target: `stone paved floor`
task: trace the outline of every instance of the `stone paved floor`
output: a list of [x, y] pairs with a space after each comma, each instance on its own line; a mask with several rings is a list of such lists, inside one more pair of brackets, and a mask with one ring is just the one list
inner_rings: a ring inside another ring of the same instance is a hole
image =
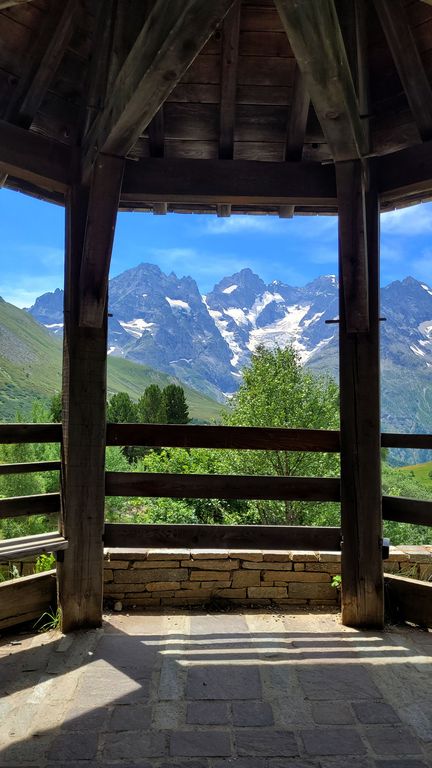
[[363, 768], [424, 768], [432, 765], [432, 634], [404, 626], [379, 633], [343, 629], [336, 614], [240, 613], [213, 614], [169, 612], [158, 614], [108, 616], [103, 629], [63, 637], [55, 633], [32, 636], [5, 636], [0, 642], [0, 768], [23, 766], [62, 768], [124, 766], [139, 768]]

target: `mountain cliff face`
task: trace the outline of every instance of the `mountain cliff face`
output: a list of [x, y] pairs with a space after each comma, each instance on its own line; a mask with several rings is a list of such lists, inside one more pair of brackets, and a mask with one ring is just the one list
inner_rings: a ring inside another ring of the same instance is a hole
[[[324, 322], [338, 317], [338, 287], [335, 275], [322, 276], [301, 288], [293, 287], [276, 280], [268, 285], [248, 268], [221, 280], [206, 296], [202, 296], [195, 281], [190, 277], [179, 278], [173, 273], [166, 275], [155, 265], [141, 264], [112, 279], [109, 291], [109, 355], [126, 358], [174, 375], [186, 383], [221, 400], [236, 390], [241, 381], [241, 371], [258, 345], [291, 344], [297, 349], [301, 362], [311, 367], [336, 375], [338, 363], [337, 345], [338, 325]], [[432, 397], [429, 370], [432, 366], [432, 288], [409, 277], [381, 289], [381, 314], [387, 319], [381, 323], [384, 426], [388, 429], [412, 431], [432, 431]], [[58, 291], [39, 297], [29, 312], [52, 333], [62, 332], [62, 291]]]

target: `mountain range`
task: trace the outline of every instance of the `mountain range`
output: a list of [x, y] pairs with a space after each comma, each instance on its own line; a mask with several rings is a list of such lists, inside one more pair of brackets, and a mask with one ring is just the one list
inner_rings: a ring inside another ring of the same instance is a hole
[[[109, 314], [108, 354], [112, 358], [119, 357], [148, 366], [176, 377], [190, 386], [222, 402], [237, 389], [241, 381], [243, 368], [258, 345], [291, 344], [297, 349], [301, 362], [311, 368], [337, 376], [338, 360], [338, 325], [325, 323], [338, 317], [338, 282], [334, 275], [322, 275], [303, 287], [294, 287], [277, 280], [267, 284], [249, 268], [224, 278], [208, 293], [202, 296], [194, 279], [164, 273], [154, 264], [141, 264], [111, 279], [109, 289]], [[432, 365], [432, 288], [408, 276], [403, 280], [394, 282], [381, 289], [381, 313], [385, 318], [381, 325], [382, 392], [383, 429], [395, 431], [420, 432], [432, 431], [432, 389], [430, 385], [430, 369]], [[63, 325], [63, 291], [43, 294], [28, 311], [55, 336], [61, 334]]]

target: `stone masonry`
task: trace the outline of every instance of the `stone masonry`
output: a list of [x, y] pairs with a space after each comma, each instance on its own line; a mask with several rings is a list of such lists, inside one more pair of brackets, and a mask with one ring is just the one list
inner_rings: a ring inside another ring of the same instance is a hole
[[[106, 600], [120, 601], [124, 607], [149, 608], [222, 604], [227, 602], [245, 606], [338, 606], [340, 593], [332, 584], [333, 576], [340, 574], [340, 552], [242, 550], [237, 549], [110, 549], [105, 551], [104, 574], [104, 595]], [[384, 564], [385, 571], [426, 579], [432, 575], [432, 547], [418, 547], [403, 546], [391, 548], [390, 557]]]

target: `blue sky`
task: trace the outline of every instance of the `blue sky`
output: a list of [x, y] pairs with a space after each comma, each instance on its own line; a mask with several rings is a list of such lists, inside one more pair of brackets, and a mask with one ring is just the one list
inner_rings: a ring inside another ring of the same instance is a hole
[[[290, 220], [259, 216], [235, 216], [225, 219], [202, 215], [179, 215], [156, 216], [140, 213], [121, 213], [118, 217], [111, 272], [111, 277], [142, 262], [156, 263], [165, 272], [175, 271], [178, 276], [191, 275], [204, 293], [223, 277], [249, 266], [267, 282], [277, 279], [292, 285], [303, 285], [321, 274], [337, 273], [337, 222], [335, 217], [296, 217]], [[19, 306], [30, 306], [37, 296], [63, 285], [64, 212], [62, 208], [7, 190], [0, 190], [0, 296]], [[383, 285], [409, 275], [432, 285], [432, 203], [427, 203], [382, 215], [381, 281]]]

